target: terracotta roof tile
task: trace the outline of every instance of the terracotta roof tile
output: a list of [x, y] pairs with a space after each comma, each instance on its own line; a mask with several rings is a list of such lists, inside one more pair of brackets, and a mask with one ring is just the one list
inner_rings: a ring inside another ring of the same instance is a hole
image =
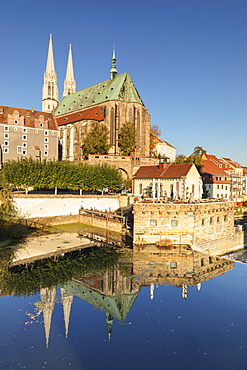
[[180, 178], [183, 176], [187, 175], [187, 174], [193, 165], [194, 164], [167, 164], [164, 168], [157, 166], [141, 166], [134, 176], [134, 178], [165, 178], [169, 179], [174, 178]]

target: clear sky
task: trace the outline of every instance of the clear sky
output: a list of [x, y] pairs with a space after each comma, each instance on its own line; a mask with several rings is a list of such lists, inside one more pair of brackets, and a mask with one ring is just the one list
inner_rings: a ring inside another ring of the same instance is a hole
[[108, 79], [111, 66], [112, 47], [116, 45], [118, 75], [128, 71], [151, 116], [151, 124], [157, 124], [162, 130], [162, 138], [177, 148], [177, 154], [189, 155], [195, 146], [201, 146], [210, 153], [220, 157], [229, 157], [247, 167], [247, 134], [246, 130], [247, 112], [247, 0], [117, 0], [72, 0], [68, 1], [60, 0], [1, 0], [0, 85], [0, 104], [23, 108], [35, 107], [36, 110], [41, 110], [41, 95], [48, 48], [49, 34], [53, 34], [53, 42], [56, 70], [58, 77], [60, 99], [63, 89], [69, 44], [72, 43], [75, 76], [78, 90]]

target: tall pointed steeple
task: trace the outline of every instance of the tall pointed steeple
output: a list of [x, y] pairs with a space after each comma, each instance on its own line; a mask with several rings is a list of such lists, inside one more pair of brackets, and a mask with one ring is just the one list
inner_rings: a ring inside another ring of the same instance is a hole
[[65, 328], [65, 332], [66, 338], [68, 337], [69, 321], [70, 317], [70, 313], [73, 300], [73, 294], [63, 288], [60, 288], [61, 294], [61, 299], [63, 306], [64, 318]]
[[76, 82], [74, 78], [74, 74], [72, 56], [72, 46], [70, 43], [69, 48], [68, 61], [67, 66], [66, 77], [64, 81], [64, 87], [63, 96], [66, 96], [75, 92], [76, 90]]
[[113, 48], [112, 61], [112, 67], [110, 71], [110, 76], [111, 80], [115, 78], [117, 74], [116, 63], [116, 56], [115, 47]]
[[58, 96], [58, 92], [57, 77], [55, 70], [52, 39], [52, 35], [50, 35], [49, 45], [48, 50], [48, 54], [46, 66], [46, 70], [44, 74], [44, 80], [42, 96], [42, 111], [46, 112], [50, 112], [54, 110], [57, 106], [59, 98]]

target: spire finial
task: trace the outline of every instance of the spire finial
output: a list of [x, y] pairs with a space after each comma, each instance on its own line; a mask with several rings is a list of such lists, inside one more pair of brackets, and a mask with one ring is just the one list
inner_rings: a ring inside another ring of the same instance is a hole
[[110, 77], [112, 80], [116, 77], [117, 73], [116, 64], [116, 55], [115, 46], [113, 47], [112, 62], [112, 67], [110, 71]]

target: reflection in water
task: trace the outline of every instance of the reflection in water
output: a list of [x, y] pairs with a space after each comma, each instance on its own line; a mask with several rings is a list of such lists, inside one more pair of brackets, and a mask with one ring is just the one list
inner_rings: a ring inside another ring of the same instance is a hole
[[[40, 301], [36, 302], [33, 314], [28, 314], [35, 323], [42, 312], [43, 317], [46, 346], [48, 348], [52, 319], [55, 303], [62, 303], [66, 338], [69, 334], [69, 325], [73, 296], [77, 296], [97, 308], [106, 313], [107, 335], [110, 342], [114, 318], [121, 322], [125, 320], [143, 285], [150, 287], [149, 293], [151, 301], [155, 299], [155, 289], [160, 285], [169, 285], [180, 287], [183, 299], [188, 299], [188, 286], [197, 286], [199, 291], [203, 282], [227, 271], [234, 267], [234, 262], [223, 258], [209, 256], [192, 250], [186, 246], [164, 247], [151, 245], [137, 248], [123, 252], [103, 247], [97, 248], [90, 248], [64, 255], [54, 261], [50, 259], [33, 263], [27, 266], [16, 266], [8, 269], [2, 274], [1, 285], [5, 294], [9, 292], [19, 295], [28, 295], [40, 290]], [[60, 298], [56, 298], [56, 285], [60, 285]]]

